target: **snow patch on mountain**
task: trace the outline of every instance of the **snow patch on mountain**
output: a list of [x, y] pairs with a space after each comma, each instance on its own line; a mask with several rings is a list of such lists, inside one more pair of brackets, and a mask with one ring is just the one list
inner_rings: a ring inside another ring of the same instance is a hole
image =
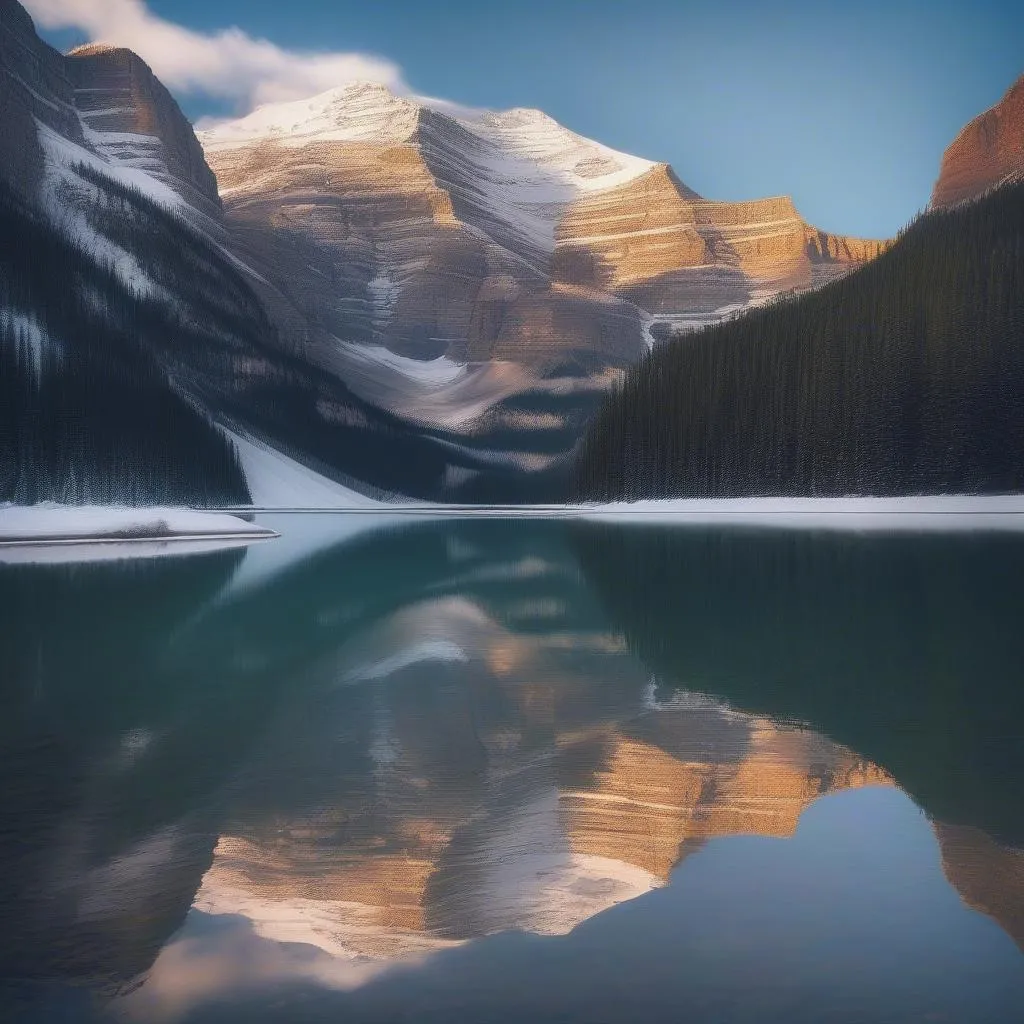
[[505, 112], [478, 111], [465, 113], [458, 119], [465, 128], [490, 142], [500, 152], [536, 165], [576, 194], [616, 187], [642, 175], [655, 166], [653, 161], [623, 153], [574, 133], [540, 110], [523, 108], [516, 108]]
[[[102, 159], [89, 150], [59, 134], [37, 120], [38, 139], [46, 157], [48, 171], [63, 174], [73, 173], [74, 164], [82, 164], [124, 186], [136, 189], [152, 201], [176, 213], [184, 215], [194, 210], [183, 198], [168, 185], [154, 177], [143, 168], [130, 163]], [[112, 133], [86, 132], [86, 137], [93, 134], [98, 138]]]
[[467, 366], [443, 356], [431, 360], [420, 360], [398, 355], [382, 346], [357, 344], [345, 342], [338, 342], [348, 356], [356, 362], [387, 368], [408, 380], [427, 387], [435, 387], [451, 384], [466, 376]]
[[226, 430], [236, 447], [254, 506], [266, 508], [297, 508], [382, 509], [390, 506], [348, 488], [317, 473], [262, 442], [244, 437], [237, 432]]
[[90, 207], [110, 200], [97, 185], [81, 176], [75, 167], [84, 165], [109, 178], [112, 182], [134, 188], [154, 202], [180, 213], [187, 204], [171, 189], [138, 168], [111, 166], [82, 147], [58, 134], [37, 120], [38, 138], [44, 155], [45, 167], [40, 190], [41, 204], [53, 224], [63, 230], [83, 252], [89, 253], [96, 262], [108, 264], [124, 285], [137, 295], [171, 301], [171, 296], [150, 278], [134, 254], [114, 242], [95, 227], [86, 212]]

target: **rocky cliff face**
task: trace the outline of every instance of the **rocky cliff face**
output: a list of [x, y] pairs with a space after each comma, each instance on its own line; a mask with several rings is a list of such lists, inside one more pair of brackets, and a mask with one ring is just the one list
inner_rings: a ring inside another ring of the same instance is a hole
[[37, 38], [32, 20], [16, 0], [0, 0], [0, 145], [0, 178], [25, 197], [35, 192], [43, 167], [43, 156], [37, 137], [36, 121], [46, 124], [65, 137], [82, 143], [81, 129], [74, 103], [74, 88], [70, 80], [64, 57]]
[[930, 201], [933, 208], [940, 208], [976, 197], [1009, 177], [1024, 173], [1024, 76], [1021, 76], [998, 103], [966, 125], [944, 153], [939, 176]]
[[[0, 176], [25, 196], [36, 194], [44, 167], [40, 130], [48, 131], [51, 143], [68, 142], [113, 167], [139, 170], [170, 187], [195, 208], [214, 216], [219, 209], [217, 186], [190, 125], [167, 90], [138, 56], [126, 49], [98, 46], [82, 47], [64, 56], [38, 38], [30, 17], [16, 0], [0, 0], [0, 126]], [[87, 161], [89, 156], [71, 151], [70, 160]]]
[[147, 64], [132, 51], [122, 48], [93, 45], [71, 50], [66, 59], [66, 67], [74, 88], [74, 100], [85, 142], [108, 162], [141, 169], [172, 187], [193, 205], [212, 214], [220, 208], [216, 179], [208, 166], [190, 125], [169, 93], [153, 74]]
[[876, 258], [889, 247], [890, 240], [872, 240], [834, 234], [805, 225], [805, 245], [814, 284], [824, 283], [844, 275], [854, 268]]
[[707, 202], [682, 183], [670, 167], [617, 152], [574, 134], [539, 111], [477, 112], [393, 96], [381, 85], [355, 84], [304, 101], [269, 106], [199, 136], [218, 179], [229, 223], [245, 244], [246, 258], [257, 262], [292, 306], [278, 310], [282, 321], [300, 323], [301, 342], [314, 348], [327, 364], [337, 341], [371, 343], [411, 357], [518, 361], [545, 372], [566, 364], [585, 371], [630, 363], [653, 341], [654, 327], [712, 319], [784, 289], [811, 287], [824, 264], [835, 274], [859, 266], [879, 245], [825, 235], [806, 226], [787, 197], [740, 203]]

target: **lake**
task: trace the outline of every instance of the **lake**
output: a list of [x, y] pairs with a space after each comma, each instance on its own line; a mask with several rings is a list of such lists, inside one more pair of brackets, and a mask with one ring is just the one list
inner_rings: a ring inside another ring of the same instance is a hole
[[756, 528], [326, 514], [258, 515], [283, 536], [242, 549], [143, 560], [0, 566], [0, 664], [5, 712], [0, 727], [0, 1018], [31, 1022], [444, 1022], [1008, 1022], [1024, 1020], [1024, 537], [986, 533], [890, 535]]

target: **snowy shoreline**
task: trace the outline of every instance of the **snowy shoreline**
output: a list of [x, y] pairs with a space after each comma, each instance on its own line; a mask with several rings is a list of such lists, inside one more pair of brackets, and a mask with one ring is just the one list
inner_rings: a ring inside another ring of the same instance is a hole
[[894, 497], [689, 499], [652, 500], [583, 506], [581, 514], [587, 519], [605, 522], [748, 526], [768, 528], [834, 530], [856, 532], [950, 532], [975, 531], [1024, 532], [1024, 495], [938, 495], [930, 496]]
[[[85, 561], [136, 558], [219, 550], [288, 534], [288, 514], [315, 514], [345, 517], [356, 531], [418, 519], [558, 519], [638, 526], [646, 525], [840, 531], [854, 533], [937, 533], [982, 532], [1024, 533], [1024, 495], [945, 495], [896, 498], [773, 498], [648, 500], [599, 504], [502, 506], [383, 503], [357, 496], [366, 504], [295, 505], [287, 508], [255, 505], [212, 511], [157, 507], [143, 509], [99, 506], [0, 506], [0, 562]], [[274, 528], [246, 521], [239, 516], [279, 515]]]
[[262, 513], [340, 513], [363, 516], [385, 514], [398, 517], [458, 518], [560, 518], [628, 524], [702, 525], [859, 531], [941, 531], [986, 530], [1024, 532], [1024, 495], [940, 495], [887, 498], [859, 497], [831, 498], [798, 498], [664, 499], [570, 505], [507, 505], [381, 504], [371, 507], [347, 506], [254, 506], [243, 511]]
[[180, 508], [126, 508], [96, 505], [70, 506], [72, 505], [0, 505], [0, 549], [103, 544], [109, 545], [229, 541], [234, 542], [262, 540], [278, 536], [275, 531], [224, 512], [202, 512]]

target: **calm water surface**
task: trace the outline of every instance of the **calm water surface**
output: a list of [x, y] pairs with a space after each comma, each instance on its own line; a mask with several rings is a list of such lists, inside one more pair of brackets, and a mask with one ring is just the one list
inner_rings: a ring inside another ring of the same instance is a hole
[[1024, 540], [990, 535], [900, 537], [530, 521], [451, 521], [330, 515], [261, 516], [284, 536], [244, 550], [88, 565], [0, 566], [0, 1018], [23, 1021], [232, 1022], [376, 1021], [1011, 1022], [1024, 1020]]

